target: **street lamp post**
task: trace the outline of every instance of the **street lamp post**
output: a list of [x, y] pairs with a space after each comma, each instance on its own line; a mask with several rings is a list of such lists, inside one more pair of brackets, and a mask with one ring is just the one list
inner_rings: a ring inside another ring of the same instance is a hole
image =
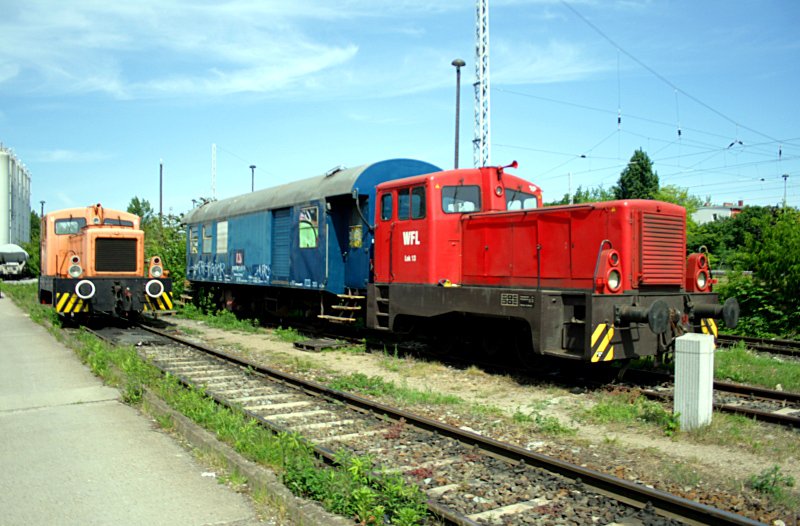
[[789, 175], [790, 174], [783, 174], [782, 176], [784, 180], [784, 189], [783, 202], [783, 206], [784, 210], [786, 208], [787, 192], [787, 182]]
[[45, 201], [43, 200], [40, 201], [41, 207], [40, 219], [42, 216], [43, 218], [43, 211], [45, 203]]
[[250, 165], [249, 167], [251, 170], [251, 192], [254, 191], [254, 171], [256, 167], [256, 165]]
[[459, 153], [459, 140], [460, 94], [460, 89], [461, 75], [460, 71], [461, 67], [465, 66], [465, 62], [461, 59], [454, 59], [451, 64], [456, 68], [456, 101], [455, 124], [455, 149], [454, 168], [458, 169]]

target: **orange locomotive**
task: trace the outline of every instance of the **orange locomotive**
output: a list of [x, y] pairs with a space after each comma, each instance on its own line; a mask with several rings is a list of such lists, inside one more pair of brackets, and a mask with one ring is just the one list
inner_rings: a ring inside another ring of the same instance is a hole
[[167, 278], [159, 257], [151, 257], [145, 266], [144, 253], [144, 233], [140, 228], [140, 217], [130, 213], [107, 209], [98, 204], [82, 208], [66, 209], [49, 213], [42, 218], [41, 235], [41, 272], [39, 280], [39, 300], [41, 304], [52, 305], [59, 314], [81, 314], [100, 313], [126, 317], [145, 311], [171, 310], [173, 305], [171, 280]]

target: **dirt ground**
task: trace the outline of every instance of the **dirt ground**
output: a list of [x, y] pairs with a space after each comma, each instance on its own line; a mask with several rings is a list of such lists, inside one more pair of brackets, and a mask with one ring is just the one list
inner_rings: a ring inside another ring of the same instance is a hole
[[[671, 480], [663, 489], [670, 491], [681, 490], [689, 498], [702, 487], [723, 487], [734, 491], [750, 477], [778, 464], [782, 472], [800, 483], [800, 462], [795, 458], [773, 458], [773, 453], [756, 454], [737, 447], [693, 443], [684, 436], [669, 438], [655, 428], [587, 425], [573, 419], [571, 415], [592, 403], [590, 395], [573, 393], [559, 387], [522, 385], [509, 377], [486, 373], [473, 367], [463, 370], [435, 363], [393, 357], [380, 353], [357, 353], [340, 351], [310, 352], [297, 349], [270, 333], [249, 334], [212, 329], [200, 322], [175, 318], [169, 320], [185, 331], [188, 338], [195, 338], [253, 361], [317, 379], [354, 373], [381, 377], [398, 385], [421, 391], [453, 395], [471, 403], [495, 406], [509, 415], [532, 412], [556, 418], [563, 424], [576, 430], [572, 436], [527, 436], [490, 420], [466, 419], [450, 406], [416, 406], [409, 409], [504, 440], [547, 454], [556, 454], [570, 461], [632, 480], [659, 486], [662, 479]], [[766, 440], [800, 440], [800, 433], [765, 427]]]

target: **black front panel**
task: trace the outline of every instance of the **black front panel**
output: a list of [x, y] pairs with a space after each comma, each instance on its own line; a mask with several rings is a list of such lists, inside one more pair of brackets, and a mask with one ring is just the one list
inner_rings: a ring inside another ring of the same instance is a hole
[[99, 272], [135, 272], [137, 264], [137, 240], [133, 238], [97, 238], [95, 249], [95, 269]]

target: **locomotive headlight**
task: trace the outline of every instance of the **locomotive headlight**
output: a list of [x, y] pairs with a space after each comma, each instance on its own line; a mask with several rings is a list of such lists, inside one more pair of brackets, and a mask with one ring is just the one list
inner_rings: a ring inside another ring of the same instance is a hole
[[147, 295], [153, 298], [157, 298], [161, 296], [164, 292], [164, 288], [163, 284], [159, 281], [154, 279], [147, 282], [145, 286], [145, 291]]
[[69, 267], [68, 271], [69, 275], [73, 278], [77, 278], [80, 277], [83, 272], [83, 270], [81, 266], [77, 264], [74, 264]]
[[696, 274], [696, 283], [699, 290], [704, 290], [708, 283], [708, 276], [705, 270], [702, 270]]
[[621, 274], [617, 269], [613, 269], [608, 272], [607, 278], [607, 282], [608, 288], [612, 291], [616, 291], [620, 288], [621, 284]]
[[82, 280], [76, 284], [75, 289], [76, 294], [82, 299], [86, 300], [92, 298], [95, 294], [96, 290], [95, 286], [91, 281], [87, 280]]

